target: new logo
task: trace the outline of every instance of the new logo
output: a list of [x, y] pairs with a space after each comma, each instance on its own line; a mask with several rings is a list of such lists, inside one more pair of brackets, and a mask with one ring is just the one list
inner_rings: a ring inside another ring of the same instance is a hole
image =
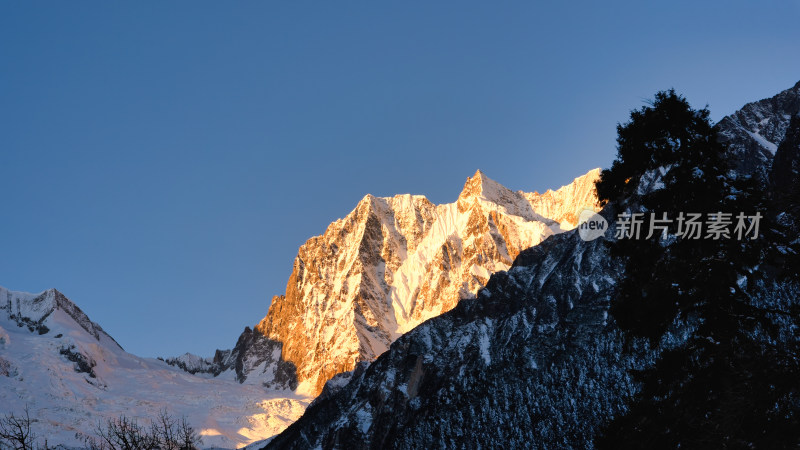
[[602, 217], [593, 210], [585, 207], [580, 213], [578, 223], [578, 228], [579, 236], [585, 241], [592, 241], [604, 235], [608, 229], [609, 225], [605, 218]]

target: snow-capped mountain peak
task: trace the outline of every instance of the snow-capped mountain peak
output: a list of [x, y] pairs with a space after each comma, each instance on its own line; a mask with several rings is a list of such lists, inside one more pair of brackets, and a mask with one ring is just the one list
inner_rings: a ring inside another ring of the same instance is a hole
[[[352, 370], [359, 361], [370, 361], [386, 351], [395, 339], [426, 320], [451, 309], [463, 298], [472, 298], [494, 272], [508, 269], [519, 252], [542, 241], [553, 234], [574, 227], [574, 223], [558, 221], [576, 215], [582, 207], [596, 207], [593, 181], [598, 177], [599, 169], [577, 178], [579, 186], [565, 187], [544, 196], [512, 191], [479, 170], [466, 182], [456, 202], [436, 206], [423, 196], [406, 194], [389, 197], [364, 196], [347, 216], [332, 223], [322, 235], [311, 238], [300, 248], [284, 295], [274, 297], [267, 316], [252, 330], [280, 346], [280, 363], [295, 369], [300, 392], [317, 395], [327, 380], [339, 373]], [[245, 346], [230, 354], [245, 352], [255, 358], [255, 353]], [[245, 371], [241, 377], [259, 376]]]
[[473, 177], [468, 177], [457, 201], [459, 212], [464, 213], [477, 205], [481, 205], [488, 209], [520, 217], [530, 221], [537, 221], [551, 225], [555, 225], [554, 221], [550, 220], [535, 212], [530, 204], [521, 192], [515, 192], [486, 176], [482, 171], [478, 170]]
[[504, 186], [488, 177], [481, 170], [477, 170], [473, 177], [468, 177], [462, 190], [459, 196], [459, 200], [465, 200], [472, 197], [479, 197], [484, 200], [499, 203], [503, 200], [514, 197], [514, 193]]
[[[49, 331], [47, 324], [57, 323], [68, 330], [73, 334], [83, 331], [99, 342], [118, 348], [122, 350], [121, 346], [97, 324], [91, 321], [81, 309], [56, 289], [50, 289], [38, 294], [10, 291], [0, 286], [0, 310], [5, 310], [9, 318], [17, 323], [18, 327], [27, 327], [31, 332], [35, 331], [42, 335]], [[69, 322], [74, 322], [74, 328]]]

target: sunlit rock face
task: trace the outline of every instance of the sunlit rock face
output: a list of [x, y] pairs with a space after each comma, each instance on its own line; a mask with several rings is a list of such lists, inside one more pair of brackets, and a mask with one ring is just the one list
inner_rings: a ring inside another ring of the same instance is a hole
[[473, 298], [492, 273], [508, 269], [520, 251], [537, 244], [549, 236], [574, 227], [580, 210], [586, 207], [597, 209], [594, 182], [600, 174], [596, 168], [556, 191], [548, 191], [543, 194], [511, 191], [479, 171], [467, 180], [456, 202], [436, 206], [423, 196], [406, 194], [388, 198], [365, 196], [347, 216], [331, 224], [323, 235], [311, 238], [300, 248], [284, 295], [274, 297], [267, 316], [255, 327], [255, 331], [282, 345], [281, 360], [295, 366], [300, 391], [317, 395], [327, 380], [339, 373], [352, 370], [359, 361], [371, 361], [387, 350], [390, 344], [400, 336], [426, 320], [450, 310], [463, 298]]

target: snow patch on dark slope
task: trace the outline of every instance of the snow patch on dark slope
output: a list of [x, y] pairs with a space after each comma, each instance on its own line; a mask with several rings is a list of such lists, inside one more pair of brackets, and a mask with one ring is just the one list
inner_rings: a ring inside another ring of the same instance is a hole
[[737, 157], [738, 163], [737, 172], [752, 174], [763, 182], [768, 180], [769, 170], [772, 164], [772, 159], [779, 145], [783, 140], [789, 125], [790, 119], [800, 112], [800, 81], [794, 86], [770, 98], [747, 104], [737, 112], [723, 118], [717, 125], [720, 131], [720, 141], [728, 146]]

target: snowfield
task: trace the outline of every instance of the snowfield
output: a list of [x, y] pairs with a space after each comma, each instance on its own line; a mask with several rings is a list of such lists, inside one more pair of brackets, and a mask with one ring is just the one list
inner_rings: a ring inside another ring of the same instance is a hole
[[56, 289], [37, 294], [15, 292], [0, 288], [0, 413], [21, 412], [27, 407], [34, 418], [33, 431], [51, 444], [82, 445], [84, 434], [107, 419], [125, 415], [145, 423], [163, 409], [175, 417], [185, 416], [202, 435], [203, 447], [236, 448], [274, 436], [300, 417], [311, 400], [287, 390], [266, 389], [256, 382], [239, 384], [231, 370], [214, 378], [193, 375], [156, 359], [138, 357], [124, 351], [116, 342]]

